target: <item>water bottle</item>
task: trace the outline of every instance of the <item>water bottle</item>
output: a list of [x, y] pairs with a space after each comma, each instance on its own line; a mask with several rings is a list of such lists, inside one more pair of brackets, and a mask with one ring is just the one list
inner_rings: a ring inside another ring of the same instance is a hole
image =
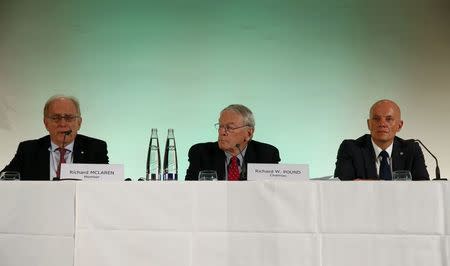
[[168, 133], [166, 142], [164, 158], [164, 167], [163, 179], [166, 180], [177, 180], [177, 171], [178, 173], [177, 158], [176, 147], [174, 134], [174, 130], [172, 129], [168, 129]]
[[151, 136], [149, 144], [147, 159], [146, 170], [146, 180], [160, 180], [161, 178], [160, 152], [159, 146], [159, 142], [156, 128], [152, 128], [151, 132]]

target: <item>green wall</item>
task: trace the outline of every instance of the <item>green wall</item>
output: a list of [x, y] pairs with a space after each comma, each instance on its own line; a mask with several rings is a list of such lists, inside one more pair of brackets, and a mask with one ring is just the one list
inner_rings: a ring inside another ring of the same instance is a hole
[[[74, 95], [80, 98], [83, 118], [81, 133], [106, 140], [108, 144], [111, 163], [124, 163], [126, 175], [135, 178], [145, 175], [146, 154], [151, 128], [159, 128], [160, 144], [164, 143], [168, 128], [174, 128], [177, 142], [180, 175], [184, 177], [189, 147], [198, 142], [215, 141], [217, 133], [213, 126], [221, 109], [232, 103], [242, 103], [253, 109], [256, 119], [255, 139], [273, 144], [279, 148], [283, 163], [308, 163], [312, 178], [333, 174], [337, 148], [344, 138], [355, 138], [367, 132], [366, 121], [368, 109], [373, 102], [382, 98], [392, 98], [402, 106], [405, 125], [400, 137], [421, 137], [440, 157], [444, 175], [450, 156], [444, 132], [448, 132], [448, 108], [450, 72], [448, 25], [449, 5], [442, 2], [405, 3], [401, 2], [353, 1], [336, 2], [295, 1], [53, 1], [0, 1], [0, 135], [2, 142], [0, 165], [5, 165], [12, 157], [19, 141], [42, 136], [46, 133], [42, 121], [42, 106], [49, 96], [60, 93]], [[427, 157], [428, 164], [434, 169], [434, 162]]]

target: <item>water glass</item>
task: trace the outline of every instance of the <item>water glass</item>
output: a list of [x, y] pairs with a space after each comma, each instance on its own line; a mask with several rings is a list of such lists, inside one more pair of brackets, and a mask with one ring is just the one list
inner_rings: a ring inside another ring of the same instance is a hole
[[14, 171], [5, 171], [0, 173], [0, 180], [5, 181], [16, 181], [20, 180], [20, 172]]
[[410, 181], [412, 180], [412, 176], [410, 172], [411, 171], [405, 170], [397, 170], [392, 173], [392, 180], [395, 181]]
[[198, 180], [201, 181], [216, 181], [218, 180], [217, 176], [217, 172], [214, 170], [203, 170], [199, 172], [198, 176]]

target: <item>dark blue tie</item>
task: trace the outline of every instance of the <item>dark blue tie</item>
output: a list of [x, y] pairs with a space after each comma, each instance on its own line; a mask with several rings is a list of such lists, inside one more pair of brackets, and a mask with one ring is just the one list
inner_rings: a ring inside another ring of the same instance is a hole
[[380, 154], [381, 158], [382, 157], [380, 165], [380, 169], [379, 174], [380, 179], [387, 180], [392, 180], [392, 176], [390, 167], [389, 162], [389, 155], [384, 149]]

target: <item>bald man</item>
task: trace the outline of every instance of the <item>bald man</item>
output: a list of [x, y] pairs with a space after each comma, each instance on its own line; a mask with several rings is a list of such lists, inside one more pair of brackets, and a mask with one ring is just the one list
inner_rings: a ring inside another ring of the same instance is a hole
[[366, 134], [355, 140], [344, 140], [340, 146], [338, 151], [335, 171], [334, 176], [344, 180], [373, 179], [392, 180], [392, 171], [403, 170], [410, 170], [413, 180], [429, 180], [429, 175], [427, 171], [422, 151], [418, 144], [409, 140], [403, 140], [395, 135], [403, 128], [403, 123], [399, 106], [395, 102], [385, 99], [374, 103], [370, 109], [367, 124], [370, 134]]
[[[71, 96], [55, 95], [48, 99], [44, 107], [43, 116], [43, 120], [45, 127], [49, 134], [41, 138], [22, 142], [19, 145], [15, 156], [11, 161], [2, 171], [15, 171], [20, 172], [22, 180], [50, 180], [59, 177], [60, 166], [60, 162], [73, 163], [89, 163], [106, 164], [109, 162], [106, 142], [79, 134], [78, 131], [81, 127], [82, 121], [79, 102], [76, 98]], [[60, 152], [64, 149], [63, 153]]]

